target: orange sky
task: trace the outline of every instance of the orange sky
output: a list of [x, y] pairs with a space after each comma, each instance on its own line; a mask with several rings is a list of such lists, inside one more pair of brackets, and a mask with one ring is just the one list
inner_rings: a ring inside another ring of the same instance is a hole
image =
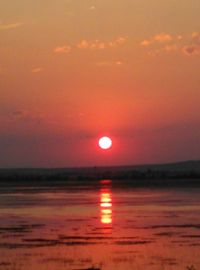
[[[200, 79], [200, 23], [199, 16], [200, 0], [160, 0], [51, 0], [46, 1], [32, 0], [0, 0], [0, 167], [87, 166], [164, 162], [200, 158]], [[105, 153], [97, 147], [97, 140], [100, 135], [110, 135], [113, 139], [113, 148]]]

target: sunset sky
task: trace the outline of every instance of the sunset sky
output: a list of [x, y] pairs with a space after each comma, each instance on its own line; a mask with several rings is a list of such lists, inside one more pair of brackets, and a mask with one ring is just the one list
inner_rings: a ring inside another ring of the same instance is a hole
[[[0, 167], [51, 167], [117, 165], [122, 164], [159, 163], [200, 158], [200, 0], [46, 0], [0, 0]], [[98, 147], [98, 138], [103, 135], [111, 136], [114, 144], [110, 150], [103, 150]]]

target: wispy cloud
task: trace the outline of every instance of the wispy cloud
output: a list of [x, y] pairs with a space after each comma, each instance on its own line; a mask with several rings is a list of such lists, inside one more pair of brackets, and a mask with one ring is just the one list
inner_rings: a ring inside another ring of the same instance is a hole
[[37, 110], [31, 111], [23, 109], [19, 109], [21, 110], [18, 110], [11, 112], [9, 116], [11, 120], [26, 121], [31, 121], [40, 122], [43, 118], [43, 117], [40, 111]]
[[0, 30], [8, 30], [17, 28], [23, 25], [23, 23], [19, 22], [15, 22], [17, 23], [4, 24], [0, 24]]
[[151, 45], [152, 42], [150, 40], [146, 39], [144, 40], [140, 43], [142, 47], [143, 46], [147, 46]]
[[66, 54], [70, 52], [71, 50], [71, 46], [67, 45], [61, 45], [63, 46], [58, 46], [54, 49], [54, 53], [61, 54]]
[[107, 45], [105, 42], [101, 42], [97, 40], [93, 41], [82, 40], [81, 42], [77, 44], [77, 48], [82, 49], [105, 49]]
[[122, 66], [123, 64], [123, 62], [119, 60], [115, 60], [117, 61], [107, 61], [97, 62], [96, 65], [100, 67], [111, 66]]
[[181, 35], [175, 36], [170, 35], [172, 34], [164, 33], [165, 32], [157, 34], [150, 38], [146, 39], [145, 39], [141, 42], [141, 46], [149, 46], [155, 44], [160, 44], [169, 43], [173, 41], [181, 40], [182, 36]]
[[173, 38], [170, 34], [162, 33], [154, 36], [154, 41], [157, 42], [163, 43], [172, 41], [173, 39]]
[[184, 54], [188, 56], [199, 55], [200, 55], [200, 33], [198, 32], [192, 32], [190, 36], [187, 40], [187, 44], [185, 44], [182, 48], [183, 55]]
[[196, 55], [200, 55], [200, 45], [199, 45], [191, 44], [193, 45], [188, 45], [183, 47], [182, 50], [183, 53], [188, 56]]
[[165, 33], [158, 34], [148, 39], [144, 39], [140, 44], [141, 46], [149, 48], [148, 54], [151, 55], [157, 55], [163, 52], [168, 52], [166, 53], [174, 52], [176, 51], [188, 56], [196, 55], [200, 55], [200, 33], [198, 32], [192, 32], [191, 34], [187, 35], [173, 35]]
[[194, 43], [200, 44], [200, 33], [198, 32], [194, 32], [191, 34], [191, 38]]
[[96, 8], [94, 5], [92, 7], [91, 5], [89, 9], [91, 10], [95, 10]]
[[92, 45], [86, 40], [81, 40], [83, 41], [79, 41], [81, 42], [77, 44], [77, 47], [80, 49], [86, 49], [90, 47]]
[[99, 39], [94, 40], [90, 40], [84, 39], [74, 44], [58, 46], [54, 48], [54, 53], [59, 54], [66, 54], [76, 50], [104, 50], [122, 46], [127, 43], [128, 37], [120, 36], [115, 39], [109, 41], [97, 40]]
[[121, 36], [123, 37], [119, 37], [114, 40], [109, 41], [93, 40], [95, 41], [86, 40], [82, 40], [75, 46], [79, 49], [92, 49], [101, 50], [124, 45], [127, 41], [127, 39], [129, 38]]
[[32, 69], [31, 72], [34, 73], [39, 73], [43, 71], [44, 69], [41, 67], [36, 67]]
[[27, 115], [27, 111], [25, 110], [19, 110], [11, 112], [11, 117], [18, 118], [22, 118]]

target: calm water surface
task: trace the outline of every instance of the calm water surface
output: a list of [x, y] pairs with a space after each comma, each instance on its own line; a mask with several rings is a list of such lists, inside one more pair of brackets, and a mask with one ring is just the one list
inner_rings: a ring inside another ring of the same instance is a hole
[[95, 186], [67, 185], [63, 187], [36, 187], [0, 188], [0, 270], [46, 270], [87, 269], [93, 267], [107, 270], [122, 269], [184, 269], [188, 266], [194, 265], [196, 269], [200, 269], [200, 189], [142, 189], [126, 187], [113, 188], [110, 180], [102, 180]]

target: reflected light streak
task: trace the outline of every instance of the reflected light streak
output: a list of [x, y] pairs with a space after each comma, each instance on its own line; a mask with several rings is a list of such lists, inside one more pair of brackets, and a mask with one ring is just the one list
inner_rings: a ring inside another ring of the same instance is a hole
[[109, 189], [102, 189], [101, 192], [100, 200], [101, 214], [101, 223], [104, 224], [111, 224], [112, 222], [112, 198], [111, 193]]
[[106, 194], [108, 193], [104, 194], [103, 192], [102, 196], [101, 201], [105, 203], [111, 202], [110, 194]]
[[105, 224], [111, 224], [112, 223], [112, 219], [111, 216], [106, 215], [102, 215], [101, 220], [102, 223]]
[[112, 207], [112, 203], [102, 202], [101, 205], [101, 207]]
[[101, 209], [102, 214], [112, 214], [112, 210], [110, 209]]

